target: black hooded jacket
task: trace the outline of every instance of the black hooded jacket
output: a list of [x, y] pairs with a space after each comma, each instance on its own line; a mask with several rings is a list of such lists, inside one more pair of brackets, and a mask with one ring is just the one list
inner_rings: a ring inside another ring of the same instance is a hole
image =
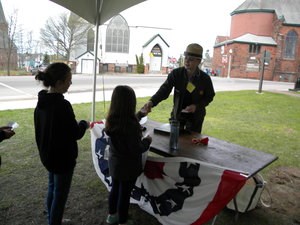
[[132, 119], [128, 119], [127, 127], [127, 131], [128, 132], [124, 133], [119, 130], [116, 130], [112, 132], [106, 130], [106, 133], [111, 137], [109, 142], [110, 146], [109, 153], [109, 172], [112, 177], [120, 181], [127, 181], [134, 180], [141, 174], [143, 170], [142, 163], [142, 156], [143, 152], [147, 151], [151, 143], [148, 138], [142, 138], [142, 132], [140, 126], [136, 120]]
[[78, 148], [77, 141], [83, 137], [87, 128], [87, 122], [83, 120], [78, 123], [75, 118], [72, 106], [67, 100], [65, 100], [63, 95], [58, 93], [49, 93], [45, 90], [41, 90], [38, 95], [38, 102], [34, 112], [35, 137], [41, 161], [48, 171], [56, 173], [63, 173], [75, 168], [76, 163], [76, 159], [78, 155]]

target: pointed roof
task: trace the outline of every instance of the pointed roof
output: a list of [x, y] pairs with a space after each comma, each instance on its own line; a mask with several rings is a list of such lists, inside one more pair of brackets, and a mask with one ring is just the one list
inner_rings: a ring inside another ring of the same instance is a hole
[[5, 18], [5, 17], [2, 5], [1, 0], [0, 1], [0, 24], [3, 23], [5, 23], [6, 25], [7, 22]]
[[248, 33], [234, 39], [227, 40], [216, 44], [215, 45], [214, 47], [218, 47], [224, 45], [234, 43], [240, 43], [257, 44], [264, 45], [275, 46], [277, 45], [276, 41], [271, 37], [267, 36], [261, 36], [255, 35]]
[[283, 23], [289, 25], [293, 25], [300, 26], [300, 1], [298, 0], [247, 0], [243, 3], [230, 14], [232, 16], [236, 14], [244, 13], [259, 12], [276, 13], [278, 18], [283, 19]]
[[[0, 1], [0, 35], [1, 33], [0, 38], [0, 48], [7, 48], [8, 34], [7, 26], [7, 22], [5, 18], [4, 12], [2, 6], [1, 0]], [[4, 27], [3, 25], [4, 23]]]
[[155, 35], [146, 42], [143, 46], [143, 48], [149, 45], [155, 38], [159, 38], [165, 43], [167, 47], [169, 47], [168, 43], [162, 38], [160, 34], [157, 34]]
[[261, 36], [255, 35], [248, 33], [234, 39], [231, 39], [235, 42], [246, 43], [250, 43], [254, 44], [256, 43], [264, 45], [272, 45], [276, 46], [277, 44], [273, 38], [268, 36]]
[[[91, 51], [85, 51], [85, 52], [75, 58], [76, 59], [78, 59], [83, 56], [87, 54], [91, 54], [93, 57], [94, 55], [95, 54]], [[98, 57], [97, 58], [100, 62], [100, 58]]]

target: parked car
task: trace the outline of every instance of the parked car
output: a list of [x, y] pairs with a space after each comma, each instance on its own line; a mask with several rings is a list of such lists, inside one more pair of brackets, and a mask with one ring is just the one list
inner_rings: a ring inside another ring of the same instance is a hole
[[39, 71], [44, 71], [47, 67], [47, 65], [43, 64], [40, 65], [35, 67], [31, 69], [32, 76], [33, 75], [34, 75]]

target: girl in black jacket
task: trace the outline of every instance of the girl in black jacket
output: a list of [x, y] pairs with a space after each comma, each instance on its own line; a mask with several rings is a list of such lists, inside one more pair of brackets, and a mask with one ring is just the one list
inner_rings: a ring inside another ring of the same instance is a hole
[[128, 212], [131, 192], [138, 176], [142, 173], [142, 153], [148, 149], [152, 140], [153, 139], [149, 136], [142, 138], [142, 130], [139, 121], [141, 113], [135, 114], [136, 108], [136, 98], [134, 90], [128, 86], [117, 86], [114, 90], [112, 95], [110, 107], [106, 121], [105, 128], [106, 132], [110, 137], [109, 171], [112, 178], [112, 186], [109, 197], [109, 214], [107, 218], [107, 223], [112, 224], [119, 222], [119, 224], [130, 224], [131, 221], [127, 221], [128, 217]]
[[34, 112], [35, 137], [41, 161], [49, 173], [48, 184], [47, 206], [48, 214], [48, 221], [49, 225], [61, 225], [63, 216], [64, 209], [70, 189], [73, 173], [76, 163], [76, 159], [78, 155], [78, 151], [77, 140], [81, 139], [84, 135], [86, 130], [89, 126], [89, 122], [82, 120], [79, 122], [76, 121], [72, 106], [69, 101], [65, 100], [63, 95], [68, 89], [72, 83], [72, 76], [70, 67], [64, 63], [52, 63], [44, 72], [39, 71], [35, 78], [36, 80], [43, 81], [43, 85], [49, 89], [38, 92], [38, 102]]

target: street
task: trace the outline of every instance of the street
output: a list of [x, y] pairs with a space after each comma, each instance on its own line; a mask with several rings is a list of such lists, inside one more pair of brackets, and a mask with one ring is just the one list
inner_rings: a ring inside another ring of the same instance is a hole
[[[41, 83], [37, 82], [33, 76], [0, 76], [0, 110], [30, 108], [34, 108], [37, 100], [37, 92], [43, 88]], [[154, 74], [149, 74], [145, 75], [135, 74], [109, 75], [105, 74], [104, 76], [100, 75], [97, 76], [96, 97], [96, 101], [110, 100], [113, 88], [117, 85], [130, 85], [135, 91], [137, 97], [144, 97], [153, 95], [166, 78], [168, 75]], [[93, 76], [84, 74], [74, 74], [72, 80], [72, 84], [65, 96], [72, 104], [92, 102], [93, 96]], [[229, 78], [211, 77], [216, 92], [221, 91], [253, 90], [258, 92], [259, 84], [259, 80]], [[294, 83], [285, 82], [263, 81], [262, 91], [287, 91], [294, 88]]]

